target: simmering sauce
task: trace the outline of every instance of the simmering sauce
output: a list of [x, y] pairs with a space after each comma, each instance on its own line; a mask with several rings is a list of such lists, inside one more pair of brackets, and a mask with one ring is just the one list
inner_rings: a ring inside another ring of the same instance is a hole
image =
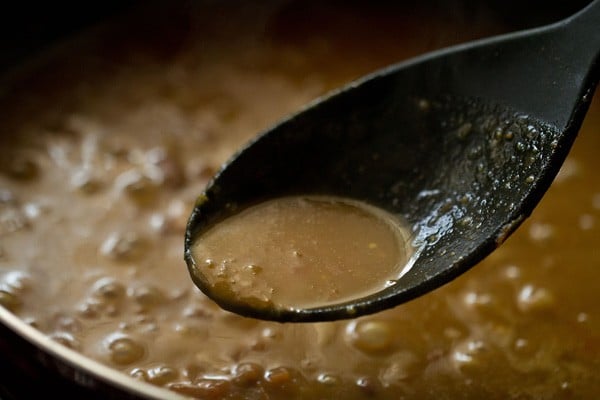
[[185, 395], [205, 399], [549, 399], [600, 399], [600, 304], [598, 297], [600, 277], [600, 157], [600, 105], [598, 93], [573, 149], [555, 182], [531, 217], [505, 243], [479, 265], [447, 285], [399, 307], [357, 319], [327, 323], [281, 324], [244, 318], [220, 309], [192, 284], [183, 257], [183, 232], [196, 198], [219, 166], [254, 135], [323, 93], [373, 69], [434, 48], [512, 29], [478, 3], [456, 13], [444, 8], [377, 2], [374, 8], [350, 2], [248, 2], [186, 3], [185, 10], [167, 9], [152, 13], [150, 5], [118, 26], [72, 43], [2, 83], [0, 98], [0, 304], [59, 343], [132, 377]]
[[372, 206], [355, 201], [328, 197], [301, 196], [274, 199], [251, 207], [215, 225], [197, 238], [192, 248], [192, 253], [201, 273], [216, 296], [257, 307], [298, 308], [316, 307], [358, 298], [381, 290], [399, 278], [410, 256], [410, 235], [398, 218]]

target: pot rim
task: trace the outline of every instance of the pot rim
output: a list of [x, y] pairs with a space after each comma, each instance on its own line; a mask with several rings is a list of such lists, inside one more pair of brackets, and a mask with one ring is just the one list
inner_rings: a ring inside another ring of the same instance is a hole
[[[124, 373], [92, 359], [55, 341], [45, 334], [25, 322], [8, 310], [0, 306], [0, 323], [8, 328], [46, 354], [69, 366], [76, 371], [81, 370], [92, 377], [109, 384], [116, 389], [141, 397], [150, 399], [181, 400], [186, 398], [170, 390], [156, 386], [146, 382], [135, 380]], [[79, 383], [85, 386], [85, 380], [79, 380]], [[65, 372], [58, 368], [59, 371], [63, 376]], [[70, 379], [71, 376], [64, 376]]]

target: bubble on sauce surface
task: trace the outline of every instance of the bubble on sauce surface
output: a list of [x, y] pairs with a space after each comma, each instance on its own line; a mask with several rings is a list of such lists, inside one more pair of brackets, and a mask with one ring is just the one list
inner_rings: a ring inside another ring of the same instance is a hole
[[393, 354], [388, 363], [381, 371], [380, 376], [380, 380], [383, 385], [386, 386], [394, 385], [412, 378], [421, 373], [424, 367], [424, 363], [412, 350], [403, 350]]
[[214, 318], [214, 312], [208, 309], [204, 306], [200, 304], [189, 304], [182, 309], [181, 313], [182, 317], [192, 319], [209, 320]]
[[131, 337], [121, 334], [113, 334], [105, 339], [105, 345], [108, 352], [109, 358], [114, 364], [123, 366], [124, 365], [129, 365], [142, 359], [146, 353], [146, 349], [143, 344]]
[[49, 337], [58, 343], [73, 350], [77, 350], [77, 351], [81, 350], [81, 343], [74, 334], [67, 332], [55, 332], [51, 334], [50, 333]]
[[124, 285], [119, 282], [115, 279], [111, 277], [105, 277], [101, 278], [94, 283], [92, 287], [92, 295], [108, 300], [117, 300], [123, 298], [126, 290]]
[[305, 380], [300, 372], [294, 368], [283, 366], [279, 366], [266, 370], [263, 377], [263, 385], [268, 391], [272, 391], [294, 393], [298, 391], [301, 385]]
[[335, 375], [336, 374], [328, 373], [322, 373], [318, 375], [316, 379], [318, 383], [328, 386], [334, 386], [340, 383], [340, 378]]
[[523, 286], [519, 292], [517, 298], [517, 304], [519, 309], [524, 312], [535, 312], [550, 311], [554, 308], [555, 300], [554, 294], [548, 288], [540, 287], [530, 284]]
[[516, 280], [520, 278], [522, 274], [521, 270], [522, 269], [515, 265], [508, 265], [504, 270], [504, 275], [507, 279], [512, 280]]
[[463, 298], [464, 304], [468, 307], [485, 307], [491, 305], [492, 301], [492, 298], [490, 294], [480, 293], [471, 291], [465, 294]]
[[115, 180], [115, 185], [118, 191], [127, 194], [127, 197], [140, 205], [148, 205], [155, 200], [159, 187], [158, 183], [139, 169], [132, 169], [120, 174]]
[[515, 339], [512, 345], [512, 349], [514, 354], [518, 355], [518, 356], [531, 358], [535, 356], [535, 355], [539, 350], [538, 346], [536, 346], [531, 340], [524, 338], [520, 337]]
[[215, 378], [216, 379], [196, 379], [193, 383], [181, 382], [172, 383], [166, 386], [170, 389], [178, 393], [200, 399], [215, 400], [223, 399], [228, 395], [231, 389], [231, 384], [228, 380]]
[[152, 228], [158, 232], [165, 234], [179, 234], [185, 231], [190, 210], [194, 207], [181, 199], [175, 199], [169, 202], [164, 212], [156, 213], [152, 214], [149, 220], [149, 223]]
[[543, 243], [549, 241], [554, 235], [554, 228], [551, 224], [539, 222], [535, 222], [530, 224], [529, 233], [530, 237], [534, 242]]
[[386, 354], [392, 351], [394, 339], [394, 332], [388, 322], [380, 320], [375, 320], [365, 319], [351, 322], [346, 326], [346, 338], [351, 345], [357, 349], [368, 354], [374, 355], [381, 354]]
[[115, 231], [108, 236], [100, 246], [100, 253], [105, 257], [119, 261], [125, 261], [135, 259], [141, 257], [146, 244], [145, 242], [138, 233], [131, 231], [121, 232]]
[[156, 147], [147, 151], [144, 155], [144, 161], [146, 168], [150, 170], [155, 179], [165, 186], [171, 188], [178, 188], [184, 185], [186, 179], [184, 170], [177, 156], [177, 148], [169, 149], [165, 147]]
[[22, 293], [31, 290], [34, 285], [34, 280], [30, 273], [23, 270], [17, 270], [11, 270], [1, 276], [0, 281], [0, 289], [4, 287], [7, 291], [11, 291], [15, 293]]
[[248, 386], [255, 385], [262, 380], [265, 372], [265, 370], [263, 366], [257, 363], [249, 362], [246, 362], [235, 365], [232, 371], [232, 380], [235, 384], [243, 386]]
[[379, 381], [374, 378], [367, 376], [363, 376], [365, 377], [360, 377], [356, 379], [355, 384], [365, 395], [375, 397], [381, 390], [381, 385]]
[[138, 306], [140, 311], [145, 311], [150, 310], [165, 304], [168, 300], [167, 296], [163, 292], [162, 290], [155, 286], [151, 285], [141, 285], [139, 286], [134, 286], [128, 290], [128, 295]]
[[472, 339], [457, 344], [454, 348], [451, 358], [453, 364], [455, 368], [462, 372], [467, 373], [474, 370], [479, 370], [481, 365], [489, 361], [493, 357], [490, 356], [491, 350], [488, 344], [482, 340]]
[[582, 323], [584, 323], [588, 321], [589, 320], [589, 316], [588, 313], [583, 312], [579, 312], [581, 313], [578, 313], [576, 318], [577, 322]]
[[130, 376], [136, 379], [148, 382], [160, 386], [164, 386], [176, 380], [179, 376], [179, 371], [172, 367], [164, 364], [148, 368], [135, 368], [130, 372]]
[[105, 183], [99, 173], [91, 167], [85, 166], [81, 166], [73, 171], [70, 178], [70, 184], [72, 188], [86, 195], [93, 195], [105, 187]]

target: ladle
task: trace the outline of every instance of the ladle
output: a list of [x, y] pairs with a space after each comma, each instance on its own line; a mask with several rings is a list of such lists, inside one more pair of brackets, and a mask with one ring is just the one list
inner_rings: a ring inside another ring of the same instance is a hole
[[[381, 70], [311, 104], [259, 136], [234, 156], [210, 182], [191, 213], [185, 236], [185, 259], [194, 283], [223, 308], [246, 316], [277, 321], [319, 321], [351, 318], [393, 307], [422, 295], [452, 280], [476, 264], [503, 242], [531, 213], [550, 185], [567, 155], [587, 111], [600, 75], [600, 0], [595, 0], [577, 14], [552, 25], [471, 42], [428, 54]], [[193, 240], [219, 221], [251, 205], [267, 199], [291, 194], [325, 194], [361, 200], [403, 217], [413, 226], [416, 254], [412, 267], [393, 285], [373, 294], [344, 303], [312, 308], [254, 308], [212, 292], [191, 252]]]

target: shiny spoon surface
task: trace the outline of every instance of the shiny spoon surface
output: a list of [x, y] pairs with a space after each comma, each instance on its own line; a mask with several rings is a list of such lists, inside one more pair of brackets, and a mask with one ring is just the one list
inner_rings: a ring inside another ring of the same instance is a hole
[[[236, 154], [211, 181], [193, 209], [186, 229], [184, 257], [194, 284], [225, 309], [249, 317], [286, 322], [322, 321], [352, 318], [390, 308], [424, 294], [452, 280], [479, 262], [503, 242], [531, 213], [550, 185], [567, 155], [583, 121], [600, 75], [600, 0], [595, 0], [577, 14], [552, 25], [476, 41], [438, 51], [383, 69], [318, 100], [259, 136]], [[215, 224], [247, 207], [268, 199], [294, 194], [307, 195], [331, 195], [361, 200], [404, 218], [412, 225], [415, 251], [410, 267], [395, 284], [370, 295], [337, 304], [311, 308], [255, 308], [213, 291], [191, 251], [195, 239]]]

